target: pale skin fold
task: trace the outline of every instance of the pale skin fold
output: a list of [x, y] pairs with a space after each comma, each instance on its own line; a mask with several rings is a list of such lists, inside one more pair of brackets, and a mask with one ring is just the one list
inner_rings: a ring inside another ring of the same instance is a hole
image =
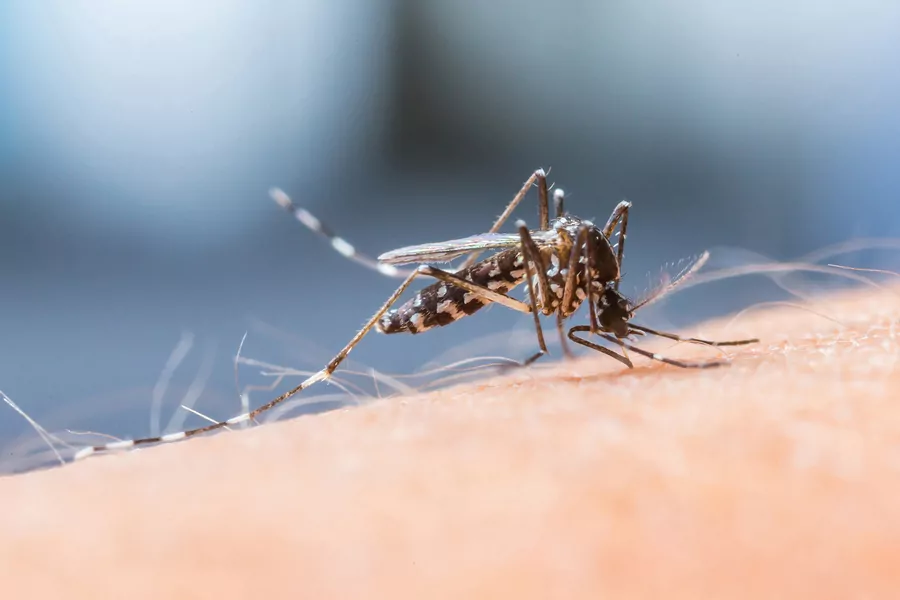
[[[0, 479], [0, 575], [5, 598], [633, 598], [894, 598], [900, 586], [900, 300], [897, 287], [882, 291], [864, 290], [818, 301], [812, 308], [844, 323], [845, 328], [813, 314], [786, 307], [750, 313], [726, 329], [722, 322], [693, 328], [687, 333], [715, 339], [759, 336], [761, 344], [733, 349], [734, 365], [720, 369], [687, 371], [638, 359], [632, 372], [604, 356], [594, 356], [436, 392], [133, 452], [93, 458], [62, 468]], [[715, 357], [711, 348], [654, 346], [678, 357]]]

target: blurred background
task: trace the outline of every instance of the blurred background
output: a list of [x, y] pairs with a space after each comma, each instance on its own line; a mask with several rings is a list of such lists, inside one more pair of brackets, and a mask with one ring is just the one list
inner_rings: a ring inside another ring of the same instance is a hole
[[[785, 261], [843, 239], [900, 234], [900, 4], [890, 1], [831, 2], [605, 1], [348, 0], [344, 2], [216, 1], [9, 0], [0, 7], [0, 388], [48, 429], [88, 429], [122, 437], [145, 436], [166, 423], [186, 396], [217, 420], [239, 412], [232, 360], [246, 331], [243, 355], [299, 369], [317, 370], [348, 340], [397, 284], [344, 260], [270, 201], [267, 190], [279, 186], [361, 249], [375, 255], [399, 246], [484, 232], [535, 167], [551, 168], [550, 179], [568, 192], [568, 209], [602, 222], [620, 199], [632, 200], [624, 291], [639, 294], [661, 265], [708, 249], [719, 264], [752, 263], [761, 257]], [[354, 363], [394, 374], [410, 373], [454, 347], [457, 358], [494, 352], [520, 359], [533, 352], [533, 338], [509, 337], [509, 331], [529, 331], [528, 318], [496, 308], [424, 336], [370, 336], [353, 354]], [[778, 297], [779, 289], [763, 278], [689, 289], [647, 317], [677, 327]], [[18, 442], [35, 435], [24, 420], [4, 407], [0, 414], [0, 449], [14, 458]], [[516, 215], [536, 224], [534, 196]], [[260, 369], [241, 367], [242, 382], [253, 382]], [[473, 347], [471, 341], [489, 333], [493, 342]], [[855, 256], [872, 267], [881, 255]], [[187, 426], [203, 422], [185, 413]]]

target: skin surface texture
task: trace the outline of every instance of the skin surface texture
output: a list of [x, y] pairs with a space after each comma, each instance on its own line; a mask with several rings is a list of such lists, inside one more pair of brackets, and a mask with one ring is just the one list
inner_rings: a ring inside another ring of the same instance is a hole
[[[900, 292], [870, 288], [820, 300], [811, 307], [843, 324], [794, 308], [760, 309], [743, 316], [732, 326], [712, 322], [684, 333], [716, 339], [761, 337], [758, 345], [728, 350], [735, 363], [726, 368], [686, 371], [633, 357], [637, 368], [630, 371], [606, 357], [592, 355], [419, 396], [383, 400], [365, 406], [133, 452], [96, 457], [64, 467], [0, 479], [0, 576], [6, 598], [544, 598], [887, 598], [900, 587]], [[664, 343], [653, 347], [679, 358], [713, 358], [715, 349]]]

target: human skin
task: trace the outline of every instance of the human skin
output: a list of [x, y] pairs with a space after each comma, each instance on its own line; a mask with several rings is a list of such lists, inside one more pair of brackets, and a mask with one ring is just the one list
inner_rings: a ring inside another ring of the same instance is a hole
[[[0, 574], [4, 598], [517, 598], [873, 598], [894, 596], [900, 588], [900, 300], [896, 289], [870, 290], [820, 300], [813, 308], [845, 325], [791, 307], [755, 311], [729, 327], [710, 323], [689, 332], [724, 339], [756, 335], [762, 343], [729, 351], [734, 363], [725, 368], [686, 371], [633, 357], [638, 367], [630, 371], [605, 357], [592, 356], [435, 392], [127, 453], [92, 458], [66, 467], [0, 479]], [[713, 357], [710, 348], [659, 346], [678, 357]]]

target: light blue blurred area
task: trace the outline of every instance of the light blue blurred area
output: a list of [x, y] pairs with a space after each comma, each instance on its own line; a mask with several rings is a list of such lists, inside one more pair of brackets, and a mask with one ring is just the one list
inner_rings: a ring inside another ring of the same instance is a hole
[[[238, 410], [231, 359], [244, 332], [250, 330], [244, 355], [303, 369], [316, 369], [330, 358], [393, 290], [395, 283], [346, 262], [267, 199], [267, 189], [277, 185], [371, 255], [408, 244], [460, 237], [486, 230], [534, 167], [552, 167], [550, 179], [569, 192], [567, 207], [581, 216], [603, 220], [622, 197], [633, 201], [623, 289], [639, 296], [662, 264], [715, 247], [720, 265], [758, 256], [784, 260], [847, 238], [900, 235], [900, 5], [895, 2], [592, 2], [359, 0], [346, 2], [13, 1], [0, 4], [0, 388], [51, 430], [74, 426], [132, 438], [148, 434], [151, 391], [183, 331], [194, 332], [197, 346], [174, 376], [163, 425], [202, 363], [204, 348], [215, 347], [215, 366], [197, 406], [222, 419]], [[479, 337], [529, 326], [521, 317], [497, 308], [423, 336], [370, 337], [352, 354], [355, 363], [402, 375]], [[750, 278], [688, 290], [646, 316], [674, 328], [784, 294], [765, 278]], [[20, 418], [5, 410], [0, 413], [0, 447], [29, 430]], [[896, 266], [896, 251], [845, 256], [864, 266]], [[490, 348], [521, 359], [534, 349], [519, 341]], [[533, 201], [516, 214], [535, 224]]]
[[4, 60], [2, 109], [10, 126], [2, 142], [21, 201], [4, 203], [15, 213], [52, 210], [70, 226], [117, 229], [122, 234], [146, 236], [148, 243], [162, 237], [172, 243], [204, 244], [247, 227], [249, 196], [284, 176], [328, 178], [378, 151], [384, 137], [392, 23], [388, 2], [371, 1], [346, 3], [177, 1], [131, 2], [75, 1], [5, 3], [2, 8]]

